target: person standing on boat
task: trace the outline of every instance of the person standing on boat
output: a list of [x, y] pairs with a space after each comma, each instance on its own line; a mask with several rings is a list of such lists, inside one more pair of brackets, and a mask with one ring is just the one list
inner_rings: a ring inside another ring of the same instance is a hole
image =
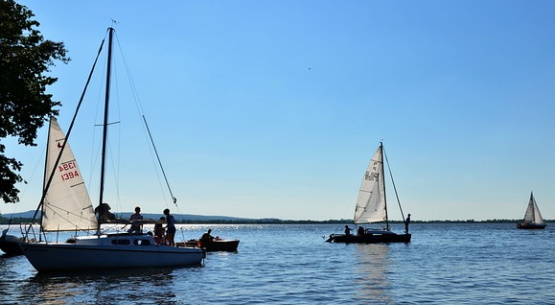
[[350, 236], [351, 235], [351, 231], [354, 230], [348, 227], [350, 226], [346, 225], [345, 226], [345, 231], [344, 231], [346, 236]]
[[361, 226], [359, 226], [357, 230], [357, 235], [360, 235], [361, 236], [365, 234], [365, 229]]
[[155, 223], [154, 228], [154, 236], [157, 244], [160, 245], [166, 245], [165, 236], [163, 225], [165, 222], [166, 218], [164, 217], [160, 217], [160, 219]]
[[131, 222], [131, 226], [129, 230], [128, 228], [128, 233], [138, 233], [138, 234], [142, 233], [142, 229], [143, 225], [137, 222], [143, 220], [143, 216], [140, 214], [141, 210], [142, 209], [138, 206], [136, 207], [135, 208], [135, 214], [130, 215], [129, 221]]
[[411, 214], [408, 214], [408, 216], [405, 221], [405, 233], [407, 234], [409, 233], [409, 229], [410, 219]]
[[115, 222], [117, 220], [115, 214], [114, 214], [110, 212], [111, 208], [108, 203], [103, 203], [96, 207], [94, 211], [97, 218], [100, 222], [105, 223]]
[[166, 208], [163, 212], [166, 217], [166, 223], [167, 221], [166, 230], [166, 240], [169, 246], [175, 246], [175, 241], [174, 241], [176, 230], [174, 217], [170, 214], [170, 210]]

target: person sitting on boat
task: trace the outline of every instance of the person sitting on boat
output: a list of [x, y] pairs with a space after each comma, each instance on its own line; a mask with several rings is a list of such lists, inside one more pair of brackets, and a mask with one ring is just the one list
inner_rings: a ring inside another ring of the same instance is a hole
[[214, 237], [209, 233], [211, 233], [211, 229], [208, 229], [208, 231], [202, 235], [201, 239], [200, 240], [200, 245], [201, 247], [206, 245], [214, 240]]
[[139, 213], [141, 212], [141, 208], [137, 206], [136, 208], [135, 206], [135, 214], [130, 215], [129, 221], [131, 222], [131, 226], [129, 230], [126, 232], [131, 233], [142, 233], [142, 231], [143, 225], [139, 223], [139, 221], [143, 220], [143, 216]]
[[365, 229], [361, 226], [359, 226], [357, 230], [357, 235], [360, 235], [361, 236], [365, 234]]
[[348, 227], [350, 226], [346, 225], [345, 225], [345, 234], [346, 236], [350, 236], [351, 235], [351, 231], [354, 230]]
[[154, 236], [155, 240], [158, 245], [165, 245], [166, 241], [165, 242], [165, 237], [163, 225], [165, 222], [166, 218], [164, 217], [160, 217], [160, 219], [155, 223], [154, 228]]
[[407, 234], [409, 233], [409, 229], [410, 219], [411, 214], [408, 214], [408, 216], [405, 221], [405, 233]]
[[115, 222], [117, 220], [115, 214], [114, 214], [110, 212], [111, 208], [108, 203], [103, 203], [101, 204], [95, 208], [95, 213], [98, 219], [103, 223]]
[[170, 214], [170, 210], [166, 208], [163, 212], [166, 217], [166, 223], [167, 221], [166, 230], [166, 239], [168, 243], [169, 246], [175, 246], [175, 242], [174, 239], [176, 231], [175, 222], [175, 221], [174, 217]]

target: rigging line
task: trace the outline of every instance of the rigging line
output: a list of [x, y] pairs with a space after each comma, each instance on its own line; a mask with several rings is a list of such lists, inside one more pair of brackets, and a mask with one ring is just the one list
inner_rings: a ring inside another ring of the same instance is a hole
[[120, 55], [123, 63], [124, 69], [128, 78], [129, 82], [129, 84], [135, 103], [137, 110], [140, 115], [144, 114], [144, 110], [141, 102], [131, 73], [129, 69], [125, 55], [122, 48], [118, 37], [116, 32], [116, 42], [117, 42]]
[[[116, 130], [111, 132], [115, 144], [113, 147], [109, 141], [109, 145], [113, 175], [115, 189], [116, 211], [122, 211], [121, 207], [122, 205], [120, 192], [121, 172], [121, 162], [122, 130], [120, 126]], [[118, 122], [117, 121], [118, 126], [122, 119], [121, 103], [120, 92], [118, 68], [118, 60], [112, 60], [112, 74], [114, 85], [112, 86], [113, 90], [112, 103], [111, 101], [112, 108], [115, 103], [117, 114], [112, 116], [117, 116]], [[117, 123], [109, 123], [109, 125], [115, 124]], [[113, 34], [117, 35], [114, 30]]]
[[[101, 43], [95, 60], [86, 82], [85, 87], [82, 93], [77, 106], [73, 117], [61, 148], [56, 160], [55, 164], [58, 164], [61, 158], [72, 130], [78, 113], [83, 101], [84, 97], [93, 74], [98, 60], [100, 55], [105, 41], [105, 37]], [[47, 182], [44, 187], [39, 204], [32, 218], [32, 222], [34, 222], [37, 216], [39, 210], [42, 210], [44, 200], [46, 195], [54, 176], [57, 171], [57, 167], [55, 167], [50, 174]], [[26, 232], [27, 235], [29, 233], [29, 229]]]
[[[144, 115], [144, 109], [136, 87], [131, 73], [124, 53], [118, 37], [117, 33], [113, 33], [115, 34], [115, 42], [117, 43], [120, 57], [122, 61], [125, 72], [127, 76], [128, 81], [135, 106], [139, 117], [143, 116], [143, 120], [145, 120]], [[161, 165], [160, 159], [154, 145], [150, 131], [145, 123], [147, 127], [147, 133], [149, 134], [151, 145], [153, 146], [165, 179], [169, 189], [170, 187], [168, 181]], [[158, 178], [160, 184], [160, 188], [165, 202], [166, 200], [166, 195], [163, 190], [163, 186], [160, 180], [159, 173], [158, 171], [155, 171]], [[176, 202], [177, 200], [173, 195], [170, 188], [170, 193], [172, 198], [172, 202], [177, 206]]]
[[[100, 162], [101, 151], [102, 149], [101, 143], [102, 139], [102, 128], [99, 133], [97, 133], [98, 128], [92, 128], [90, 137], [91, 141], [90, 152], [90, 157], [91, 155], [89, 166], [91, 170], [89, 172], [87, 185], [91, 186], [98, 181], [96, 181], [95, 172], [98, 168], [97, 166]], [[102, 113], [102, 100], [103, 102], [102, 94], [104, 91], [104, 86], [106, 85], [99, 82], [96, 95], [96, 101], [91, 104], [96, 106], [94, 119], [93, 117], [94, 126], [103, 126], [100, 124], [95, 123], [99, 121], [99, 117]], [[99, 66], [103, 70], [98, 73], [104, 76], [107, 74], [105, 66]], [[95, 194], [92, 196], [97, 196], [97, 192], [88, 194]], [[92, 201], [96, 202], [98, 200], [96, 198]], [[96, 135], [100, 134], [100, 138]]]
[[[121, 210], [120, 182], [120, 172], [119, 168], [120, 164], [120, 150], [118, 146], [115, 150], [111, 144], [109, 137], [108, 136], [107, 145], [107, 149], [110, 156], [109, 165], [111, 165], [111, 170], [113, 174], [113, 178], [115, 187], [115, 197], [116, 202], [114, 207], [114, 205], [111, 206], [117, 211]], [[108, 124], [108, 125], [117, 124], [117, 123]], [[120, 142], [117, 142], [119, 147]], [[104, 201], [108, 201], [105, 198]]]
[[[20, 194], [20, 196], [25, 196], [23, 195], [27, 194], [27, 191], [30, 185], [28, 182], [29, 181], [36, 181], [35, 178], [36, 173], [42, 160], [42, 155], [39, 157], [38, 157], [30, 175], [30, 177], [29, 179], [25, 179], [24, 187]], [[14, 204], [14, 207], [11, 213], [14, 214], [18, 208], [17, 205], [18, 204]], [[14, 215], [12, 215], [10, 218], [10, 221], [13, 216]], [[45, 148], [45, 154], [47, 150]]]
[[161, 161], [157, 150], [154, 142], [148, 125], [145, 117], [143, 114], [143, 120], [153, 147], [155, 153], [158, 161], [165, 180], [172, 198], [173, 203], [177, 206], [177, 200], [174, 196], [172, 192], [171, 188], [164, 170]]
[[[88, 218], [82, 216], [75, 213], [71, 213], [68, 211], [62, 210], [62, 212], [58, 212], [58, 211], [51, 208], [51, 213], [52, 211], [53, 215], [61, 218], [65, 220], [70, 224], [72, 224], [76, 226], [74, 227], [78, 227], [78, 225], [70, 220], [66, 215], [69, 215], [81, 220], [88, 220]], [[64, 212], [66, 213], [61, 213]]]
[[398, 194], [393, 176], [391, 170], [389, 162], [384, 148], [382, 148], [383, 150], [383, 154], [385, 158], [385, 159], [392, 182], [396, 197], [400, 210], [403, 222], [406, 222]]

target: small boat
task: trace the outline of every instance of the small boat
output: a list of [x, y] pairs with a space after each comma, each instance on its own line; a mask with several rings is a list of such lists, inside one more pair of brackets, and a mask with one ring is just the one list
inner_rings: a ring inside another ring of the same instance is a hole
[[522, 222], [517, 223], [517, 229], [544, 229], [546, 226], [543, 219], [535, 200], [534, 196], [532, 191], [531, 193], [529, 202]]
[[[110, 207], [103, 201], [107, 146], [109, 91], [113, 37], [114, 29], [109, 27], [107, 79], [102, 142], [99, 205], [94, 209], [75, 158], [64, 133], [55, 119], [51, 118], [48, 138], [43, 191], [39, 206], [33, 218], [41, 211], [40, 232], [42, 236], [49, 232], [70, 232], [95, 231], [95, 235], [72, 237], [63, 242], [49, 242], [45, 240], [36, 242], [28, 241], [21, 244], [22, 251], [34, 268], [40, 272], [47, 271], [69, 271], [86, 269], [172, 267], [195, 265], [201, 265], [206, 253], [201, 248], [177, 247], [158, 245], [152, 235], [137, 233], [117, 233], [107, 234], [102, 232], [101, 224], [106, 223], [129, 223], [125, 221], [121, 222], [109, 211]], [[27, 237], [31, 232], [31, 227], [26, 230]], [[71, 131], [72, 121], [68, 134], [68, 138]]]
[[20, 243], [23, 242], [23, 238], [12, 235], [7, 235], [8, 229], [4, 229], [0, 238], [0, 249], [8, 256], [13, 256], [22, 255], [23, 253], [20, 247]]
[[196, 247], [201, 248], [207, 252], [225, 251], [226, 252], [236, 252], [240, 241], [236, 239], [230, 240], [216, 238], [209, 242], [202, 242], [199, 240], [191, 239], [184, 243], [177, 243], [179, 247], [182, 244], [187, 247]]
[[[383, 243], [400, 242], [409, 243], [412, 235], [408, 233], [408, 223], [409, 219], [405, 220], [405, 234], [399, 234], [392, 232], [389, 225], [385, 183], [384, 176], [384, 150], [382, 142], [379, 147], [371, 159], [364, 176], [359, 192], [355, 210], [354, 221], [355, 225], [381, 223], [385, 224], [382, 228], [374, 229], [366, 229], [359, 227], [356, 235], [350, 233], [350, 228], [346, 225], [345, 234], [331, 234], [325, 242], [346, 243]], [[399, 207], [401, 211], [401, 216], [404, 218], [403, 212], [399, 201]], [[396, 194], [395, 184], [393, 183]]]

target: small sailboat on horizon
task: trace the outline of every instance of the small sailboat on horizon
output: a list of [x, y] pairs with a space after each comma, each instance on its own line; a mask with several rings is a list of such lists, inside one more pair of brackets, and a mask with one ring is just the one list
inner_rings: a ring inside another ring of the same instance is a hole
[[532, 192], [531, 193], [529, 202], [522, 222], [517, 223], [517, 229], [545, 229], [546, 225], [543, 219]]
[[[408, 231], [408, 218], [405, 222], [405, 234], [399, 234], [395, 233], [390, 230], [385, 183], [384, 174], [384, 150], [382, 142], [379, 147], [371, 159], [364, 176], [359, 192], [357, 202], [355, 207], [354, 222], [359, 228], [356, 235], [350, 234], [350, 229], [346, 226], [345, 234], [331, 234], [325, 242], [346, 243], [352, 243], [407, 242], [411, 241], [411, 235]], [[377, 229], [365, 229], [360, 226], [361, 224], [384, 223], [385, 227]], [[400, 202], [398, 202], [402, 218], [404, 217]], [[393, 182], [394, 189], [396, 193], [395, 186]]]

